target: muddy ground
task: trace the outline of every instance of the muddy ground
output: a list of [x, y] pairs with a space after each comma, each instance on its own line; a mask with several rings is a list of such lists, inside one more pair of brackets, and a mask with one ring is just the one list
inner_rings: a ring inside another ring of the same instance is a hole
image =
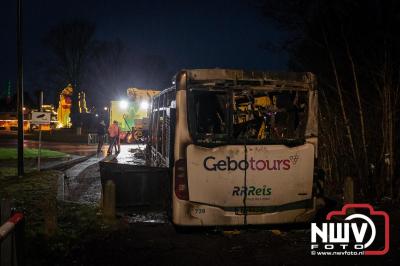
[[310, 233], [308, 229], [293, 229], [280, 231], [261, 229], [249, 229], [238, 232], [225, 232], [211, 230], [196, 232], [177, 233], [173, 226], [169, 224], [150, 224], [138, 223], [129, 225], [125, 228], [103, 235], [99, 235], [93, 239], [82, 241], [61, 264], [66, 265], [209, 265], [336, 265], [340, 264], [347, 265], [394, 265], [398, 263], [400, 250], [398, 245], [392, 247], [388, 255], [382, 257], [352, 256], [336, 257], [331, 256], [321, 257], [310, 255], [309, 243]]

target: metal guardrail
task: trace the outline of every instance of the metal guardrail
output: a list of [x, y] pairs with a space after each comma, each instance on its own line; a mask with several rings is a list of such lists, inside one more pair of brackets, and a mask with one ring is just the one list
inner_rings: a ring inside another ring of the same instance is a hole
[[98, 143], [98, 135], [95, 133], [88, 133], [88, 145], [94, 145]]
[[[88, 133], [88, 145], [97, 145], [98, 143], [98, 134], [96, 133]], [[108, 136], [107, 133], [104, 137], [104, 142], [102, 143], [107, 144], [108, 144]]]
[[25, 220], [23, 212], [12, 212], [11, 205], [9, 200], [2, 200], [1, 203], [0, 214], [1, 212], [0, 237], [0, 266], [21, 266], [25, 265], [24, 257], [23, 253], [24, 247], [24, 232]]

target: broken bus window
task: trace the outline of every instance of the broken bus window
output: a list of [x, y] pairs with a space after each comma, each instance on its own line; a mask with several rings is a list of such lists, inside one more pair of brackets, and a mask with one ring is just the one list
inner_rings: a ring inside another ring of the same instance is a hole
[[308, 92], [291, 90], [270, 91], [258, 89], [209, 88], [207, 89], [190, 89], [188, 105], [190, 131], [196, 142], [201, 143], [229, 143], [233, 144], [246, 142], [251, 143], [278, 143], [286, 141], [284, 140], [304, 139], [305, 127], [307, 119], [307, 106]]

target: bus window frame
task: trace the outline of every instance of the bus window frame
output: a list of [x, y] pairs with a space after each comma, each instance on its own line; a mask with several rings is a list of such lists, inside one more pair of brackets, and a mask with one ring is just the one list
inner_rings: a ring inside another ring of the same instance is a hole
[[[293, 147], [305, 144], [306, 142], [306, 136], [299, 138], [287, 138], [280, 140], [264, 140], [242, 139], [233, 138], [233, 111], [234, 91], [247, 89], [250, 90], [263, 90], [271, 92], [293, 91], [306, 92], [308, 98], [309, 96], [310, 90], [302, 88], [283, 88], [275, 89], [262, 87], [246, 86], [229, 86], [215, 85], [211, 86], [209, 85], [193, 84], [187, 87], [186, 103], [188, 112], [187, 119], [187, 123], [190, 136], [195, 145], [205, 147], [217, 147], [227, 145], [241, 145], [245, 144], [266, 145], [284, 145], [289, 147]], [[193, 129], [193, 121], [189, 118], [192, 118], [190, 104], [193, 104], [193, 97], [192, 92], [193, 90], [222, 92], [226, 92], [227, 96], [228, 110], [227, 112], [228, 118], [226, 118], [228, 130], [226, 140], [218, 142], [202, 142], [198, 141], [198, 135]]]
[[151, 139], [150, 143], [151, 147], [151, 156], [158, 167], [160, 164], [165, 166], [170, 158], [169, 152], [170, 152], [167, 148], [167, 138], [168, 130], [166, 121], [168, 114], [167, 110], [170, 109], [176, 110], [175, 108], [171, 108], [170, 106], [173, 100], [176, 99], [176, 88], [169, 88], [153, 98], [152, 106], [151, 111]]

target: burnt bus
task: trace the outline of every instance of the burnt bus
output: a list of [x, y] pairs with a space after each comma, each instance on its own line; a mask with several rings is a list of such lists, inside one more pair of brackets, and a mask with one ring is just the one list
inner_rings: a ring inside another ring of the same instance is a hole
[[185, 226], [202, 226], [292, 223], [309, 221], [315, 214], [315, 194], [313, 189], [315, 161], [317, 156], [317, 107], [318, 102], [315, 76], [311, 73], [291, 73], [259, 72], [225, 69], [194, 69], [179, 71], [174, 78], [172, 86], [153, 98], [150, 115], [150, 132], [149, 147], [152, 165], [171, 168], [171, 192], [172, 220], [174, 224]]

